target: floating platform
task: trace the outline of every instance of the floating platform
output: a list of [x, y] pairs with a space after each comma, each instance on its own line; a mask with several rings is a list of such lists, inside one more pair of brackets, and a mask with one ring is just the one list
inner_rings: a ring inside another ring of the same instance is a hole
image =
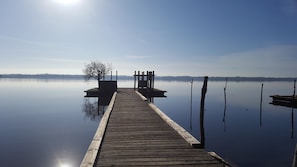
[[297, 98], [296, 94], [295, 96], [291, 95], [291, 96], [286, 95], [288, 96], [277, 95], [274, 95], [270, 96], [272, 99], [273, 100], [271, 104], [270, 102], [270, 104], [282, 106], [289, 107], [297, 108]]
[[99, 86], [101, 87], [99, 88], [94, 88], [84, 91], [86, 94], [85, 98], [86, 97], [104, 97], [108, 96], [108, 97], [113, 95], [113, 93], [117, 91], [117, 81], [100, 81]]
[[167, 91], [165, 91], [153, 88], [146, 88], [140, 89], [139, 87], [138, 92], [139, 92], [144, 96], [148, 98], [155, 97], [166, 97], [165, 94]]
[[99, 94], [99, 89], [97, 88], [94, 88], [84, 91], [86, 93], [85, 97], [99, 97], [100, 93]]

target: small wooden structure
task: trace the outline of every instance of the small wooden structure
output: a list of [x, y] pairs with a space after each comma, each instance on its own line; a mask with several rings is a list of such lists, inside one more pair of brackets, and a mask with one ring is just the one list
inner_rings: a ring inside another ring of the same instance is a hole
[[154, 71], [149, 71], [140, 73], [140, 71], [139, 70], [137, 74], [135, 70], [134, 77], [134, 89], [135, 91], [137, 87], [138, 92], [139, 92], [144, 96], [148, 98], [157, 97], [167, 97], [163, 94], [168, 91], [165, 91], [157, 89], [154, 88], [155, 75]]
[[269, 97], [273, 98], [271, 99], [273, 100], [272, 103], [269, 104], [284, 106], [287, 107], [290, 107], [297, 108], [297, 97], [296, 95], [286, 96], [277, 95], [273, 95]]
[[112, 95], [116, 90], [117, 92], [117, 81], [100, 81], [99, 86], [100, 84], [100, 88], [94, 88], [84, 91], [85, 93], [86, 91], [86, 96], [84, 97], [93, 97], [108, 96], [112, 96]]

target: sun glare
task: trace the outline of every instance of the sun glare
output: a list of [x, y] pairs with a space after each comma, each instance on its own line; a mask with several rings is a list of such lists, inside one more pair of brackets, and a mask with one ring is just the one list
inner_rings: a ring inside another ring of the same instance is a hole
[[58, 167], [71, 167], [71, 165], [69, 164], [62, 164]]
[[81, 0], [55, 0], [53, 1], [61, 4], [74, 4], [79, 2]]

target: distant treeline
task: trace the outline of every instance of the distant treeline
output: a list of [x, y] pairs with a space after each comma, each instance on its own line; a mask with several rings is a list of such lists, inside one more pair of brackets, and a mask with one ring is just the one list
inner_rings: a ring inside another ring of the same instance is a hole
[[[289, 77], [284, 78], [270, 77], [209, 77], [208, 81], [226, 81], [226, 79], [229, 81], [237, 82], [244, 81], [263, 82], [268, 81], [292, 81], [297, 80], [297, 78]], [[195, 77], [187, 76], [161, 76], [156, 78], [160, 80], [173, 81], [191, 81], [192, 79], [195, 81], [202, 81], [204, 80], [204, 76]]]
[[[81, 75], [72, 75], [52, 74], [4, 74], [0, 74], [0, 79], [3, 78], [8, 78], [29, 79], [47, 79], [47, 80], [51, 79], [72, 80], [83, 80], [85, 76]], [[297, 80], [297, 78], [291, 77], [279, 78], [275, 77], [209, 77], [209, 81], [226, 81], [226, 78], [227, 78], [228, 81], [234, 81], [238, 82], [243, 81], [253, 81], [258, 82], [258, 81], [262, 82], [269, 81], [292, 81]], [[203, 81], [204, 77], [202, 76], [197, 77], [185, 76], [157, 76], [156, 75], [155, 80], [174, 81], [191, 81], [192, 79], [195, 81]], [[121, 75], [116, 78], [119, 80], [132, 80], [135, 78], [132, 76]], [[111, 75], [110, 77], [109, 75], [105, 77], [105, 80], [111, 80]], [[116, 76], [112, 76], [112, 79], [115, 80]]]
[[69, 75], [53, 74], [0, 74], [0, 78], [9, 78], [26, 79], [83, 79], [83, 75]]

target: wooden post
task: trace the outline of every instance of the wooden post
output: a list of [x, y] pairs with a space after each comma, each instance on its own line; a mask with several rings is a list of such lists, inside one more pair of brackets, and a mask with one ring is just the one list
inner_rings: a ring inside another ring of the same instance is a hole
[[112, 70], [111, 72], [111, 82], [112, 80]]
[[138, 82], [137, 86], [139, 90], [140, 85], [139, 87], [140, 74], [140, 71], [138, 71], [137, 81], [138, 79], [137, 84]]
[[150, 98], [149, 92], [150, 90], [149, 85], [150, 87], [149, 82], [149, 73], [150, 72], [146, 71], [146, 79], [145, 77], [146, 83], [146, 92], [147, 96], [146, 94], [147, 98], [151, 99]]
[[260, 105], [260, 128], [262, 125], [262, 109], [263, 95], [263, 84], [262, 82], [261, 88], [261, 92]]
[[152, 82], [152, 88], [154, 88], [154, 79], [155, 75], [153, 70], [153, 74], [151, 75], [153, 75]]
[[136, 88], [136, 71], [134, 71], [134, 91]]
[[[226, 80], [224, 90], [224, 105], [225, 103], [224, 111], [226, 111], [226, 91], [228, 78], [226, 76]], [[225, 113], [224, 112], [224, 114], [225, 114]]]
[[226, 114], [226, 109], [227, 105], [226, 100], [226, 91], [228, 79], [226, 76], [226, 80], [224, 90], [224, 112], [223, 119], [224, 127], [224, 131], [226, 131], [226, 124], [225, 120]]
[[150, 79], [149, 84], [149, 88], [152, 89], [153, 87], [152, 86], [153, 82], [152, 84], [153, 78], [153, 72], [151, 70], [149, 73], [149, 81]]
[[200, 127], [201, 141], [201, 145], [203, 149], [205, 146], [205, 139], [204, 124], [204, 109], [205, 97], [207, 90], [207, 88], [208, 76], [205, 76], [204, 79], [203, 88], [202, 86], [201, 95], [200, 111]]

